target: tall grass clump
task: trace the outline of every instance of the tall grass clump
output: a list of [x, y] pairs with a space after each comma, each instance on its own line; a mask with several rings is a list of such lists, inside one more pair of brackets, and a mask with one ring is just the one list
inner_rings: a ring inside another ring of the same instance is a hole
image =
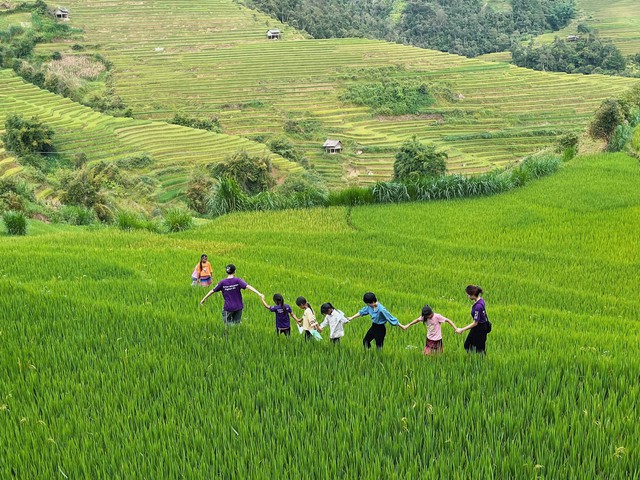
[[162, 230], [162, 225], [157, 221], [147, 219], [141, 214], [128, 210], [121, 210], [116, 215], [115, 223], [118, 228], [123, 231], [144, 230], [156, 233], [160, 233]]
[[352, 186], [341, 190], [333, 191], [329, 193], [327, 202], [329, 206], [352, 206], [367, 205], [375, 203], [375, 200], [371, 188], [365, 187]]
[[168, 210], [164, 215], [163, 220], [165, 226], [169, 232], [177, 232], [189, 230], [194, 226], [193, 218], [189, 212], [178, 208]]
[[219, 178], [217, 183], [213, 186], [211, 194], [207, 202], [208, 211], [211, 216], [215, 217], [238, 211], [247, 210], [250, 205], [250, 201], [247, 195], [238, 184], [235, 180], [226, 176]]
[[22, 236], [26, 235], [27, 231], [27, 222], [26, 217], [23, 212], [8, 211], [3, 214], [3, 221], [6, 227], [7, 233], [10, 235]]

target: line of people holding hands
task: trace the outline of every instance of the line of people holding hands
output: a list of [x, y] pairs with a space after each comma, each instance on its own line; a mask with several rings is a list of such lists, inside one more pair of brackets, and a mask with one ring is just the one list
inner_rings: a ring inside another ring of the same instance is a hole
[[[285, 302], [282, 294], [276, 293], [273, 297], [273, 305], [268, 304], [263, 294], [240, 278], [236, 277], [236, 266], [230, 263], [226, 268], [227, 277], [219, 282], [205, 295], [199, 304], [203, 305], [210, 296], [217, 292], [221, 292], [224, 299], [222, 315], [223, 322], [228, 325], [236, 325], [240, 323], [244, 306], [241, 290], [247, 289], [257, 294], [260, 298], [264, 307], [275, 314], [276, 333], [289, 336], [291, 332], [291, 317], [308, 340], [314, 337], [321, 339], [319, 333], [329, 327], [329, 336], [332, 343], [337, 344], [344, 335], [344, 325], [359, 317], [367, 316], [371, 317], [371, 326], [363, 338], [363, 346], [368, 349], [374, 341], [378, 350], [383, 347], [386, 334], [386, 323], [406, 330], [419, 323], [423, 323], [427, 331], [425, 346], [423, 353], [427, 355], [441, 353], [443, 349], [441, 324], [446, 323], [451, 325], [457, 334], [469, 331], [463, 347], [469, 352], [486, 353], [486, 338], [491, 329], [491, 324], [487, 316], [485, 302], [482, 296], [482, 288], [476, 285], [467, 285], [466, 290], [467, 297], [474, 303], [471, 310], [472, 321], [460, 329], [449, 319], [433, 311], [429, 305], [424, 306], [419, 316], [406, 325], [401, 324], [378, 300], [373, 292], [366, 292], [363, 297], [364, 306], [356, 313], [349, 317], [328, 302], [321, 305], [320, 311], [324, 318], [320, 324], [316, 319], [315, 312], [305, 297], [300, 296], [296, 300], [296, 305], [303, 311], [300, 319]], [[197, 282], [204, 286], [211, 285], [212, 275], [203, 282]], [[201, 269], [207, 273], [212, 272], [210, 265]]]

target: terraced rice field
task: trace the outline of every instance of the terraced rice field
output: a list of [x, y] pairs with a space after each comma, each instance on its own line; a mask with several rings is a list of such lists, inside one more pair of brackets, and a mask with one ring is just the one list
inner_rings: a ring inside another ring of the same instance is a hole
[[[0, 329], [0, 478], [174, 479], [481, 479], [636, 479], [640, 477], [639, 326], [637, 291], [639, 282], [640, 170], [637, 160], [621, 154], [574, 159], [555, 175], [504, 195], [445, 202], [227, 215], [180, 235], [160, 235], [107, 228], [93, 231], [33, 223], [28, 237], [9, 238], [0, 233], [0, 310], [4, 313]], [[242, 325], [225, 329], [220, 317], [222, 301], [218, 294], [199, 307], [205, 289], [190, 287], [190, 272], [203, 251], [209, 254], [217, 280], [228, 262], [236, 263], [239, 275], [270, 298], [277, 291], [290, 303], [303, 294], [317, 310], [327, 300], [350, 316], [361, 307], [362, 294], [370, 289], [403, 324], [417, 317], [425, 302], [460, 326], [470, 323], [470, 304], [463, 291], [468, 282], [483, 286], [493, 329], [487, 341], [487, 358], [464, 353], [463, 338], [443, 324], [444, 353], [436, 358], [422, 356], [426, 330], [420, 324], [407, 331], [389, 325], [383, 351], [364, 351], [361, 341], [371, 322], [367, 316], [348, 323], [339, 346], [329, 343], [325, 329], [323, 342], [306, 342], [296, 331], [289, 339], [274, 333], [274, 315], [264, 309], [256, 295], [246, 292]]]
[[[7, 69], [0, 71], [0, 135], [6, 116], [15, 113], [29, 117], [36, 116], [42, 121], [52, 126], [56, 132], [55, 142], [58, 152], [70, 157], [77, 153], [85, 153], [89, 161], [114, 160], [144, 153], [151, 155], [156, 160], [155, 169], [148, 173], [156, 176], [164, 184], [169, 180], [163, 170], [170, 166], [173, 176], [169, 195], [165, 189], [162, 194], [171, 196], [171, 191], [178, 191], [185, 184], [193, 165], [222, 161], [226, 155], [242, 149], [258, 156], [269, 153], [264, 146], [239, 136], [223, 135], [147, 120], [136, 120], [125, 118], [117, 118], [98, 113], [64, 98], [45, 91], [26, 83]], [[22, 167], [4, 151], [0, 149], [0, 176], [11, 175], [20, 171]], [[273, 163], [284, 170], [296, 170], [300, 167], [276, 155], [271, 155]], [[175, 170], [183, 167], [176, 179]]]
[[[288, 28], [225, 0], [205, 0], [201, 2], [140, 1], [121, 9], [117, 1], [69, 1], [74, 25], [85, 29], [85, 41], [116, 64], [117, 90], [138, 116], [151, 119], [167, 119], [177, 111], [196, 116], [218, 115], [226, 133], [248, 136], [267, 136], [281, 133], [284, 120], [308, 114], [322, 121], [324, 132], [311, 141], [300, 141], [312, 163], [333, 185], [343, 184], [346, 177], [365, 183], [391, 176], [394, 151], [408, 137], [415, 134], [422, 140], [437, 143], [450, 154], [450, 172], [478, 172], [509, 163], [554, 141], [557, 131], [583, 129], [603, 98], [616, 94], [632, 84], [633, 80], [595, 76], [587, 77], [529, 71], [515, 67], [377, 41], [355, 39], [309, 40]], [[463, 100], [434, 108], [434, 112], [442, 115], [442, 121], [420, 118], [377, 119], [366, 108], [343, 104], [337, 99], [356, 69], [380, 67], [391, 65], [405, 67], [396, 75], [448, 83]], [[321, 146], [325, 138], [338, 137], [348, 146], [339, 158], [324, 154]], [[283, 41], [267, 41], [264, 36], [267, 27], [284, 27], [285, 37]], [[488, 138], [497, 132], [502, 140]]]
[[556, 35], [562, 38], [575, 33], [578, 23], [583, 22], [596, 29], [603, 38], [613, 41], [624, 55], [640, 53], [640, 5], [637, 0], [612, 0], [608, 1], [598, 0], [576, 0], [580, 11], [575, 21], [561, 31], [539, 37], [542, 42], [552, 42]]

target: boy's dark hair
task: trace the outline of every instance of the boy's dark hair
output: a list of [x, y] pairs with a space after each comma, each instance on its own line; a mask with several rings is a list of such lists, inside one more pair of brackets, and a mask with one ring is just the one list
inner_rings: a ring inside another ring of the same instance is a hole
[[429, 305], [425, 305], [422, 309], [422, 315], [423, 319], [426, 319], [430, 317], [434, 313], [432, 309]]
[[226, 266], [226, 270], [227, 274], [234, 274], [236, 270], [236, 268], [234, 264], [229, 264]]
[[370, 292], [368, 292], [364, 294], [363, 298], [363, 302], [366, 304], [371, 304], [377, 302], [377, 299], [374, 293]]
[[330, 303], [328, 302], [321, 305], [321, 313], [325, 315], [327, 314], [330, 309], [334, 309], [333, 305]]

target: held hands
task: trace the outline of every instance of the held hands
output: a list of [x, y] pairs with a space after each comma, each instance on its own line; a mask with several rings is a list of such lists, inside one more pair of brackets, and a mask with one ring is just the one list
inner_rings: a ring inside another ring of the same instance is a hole
[[463, 329], [459, 328], [455, 328], [455, 333], [457, 334], [461, 334], [463, 333]]

